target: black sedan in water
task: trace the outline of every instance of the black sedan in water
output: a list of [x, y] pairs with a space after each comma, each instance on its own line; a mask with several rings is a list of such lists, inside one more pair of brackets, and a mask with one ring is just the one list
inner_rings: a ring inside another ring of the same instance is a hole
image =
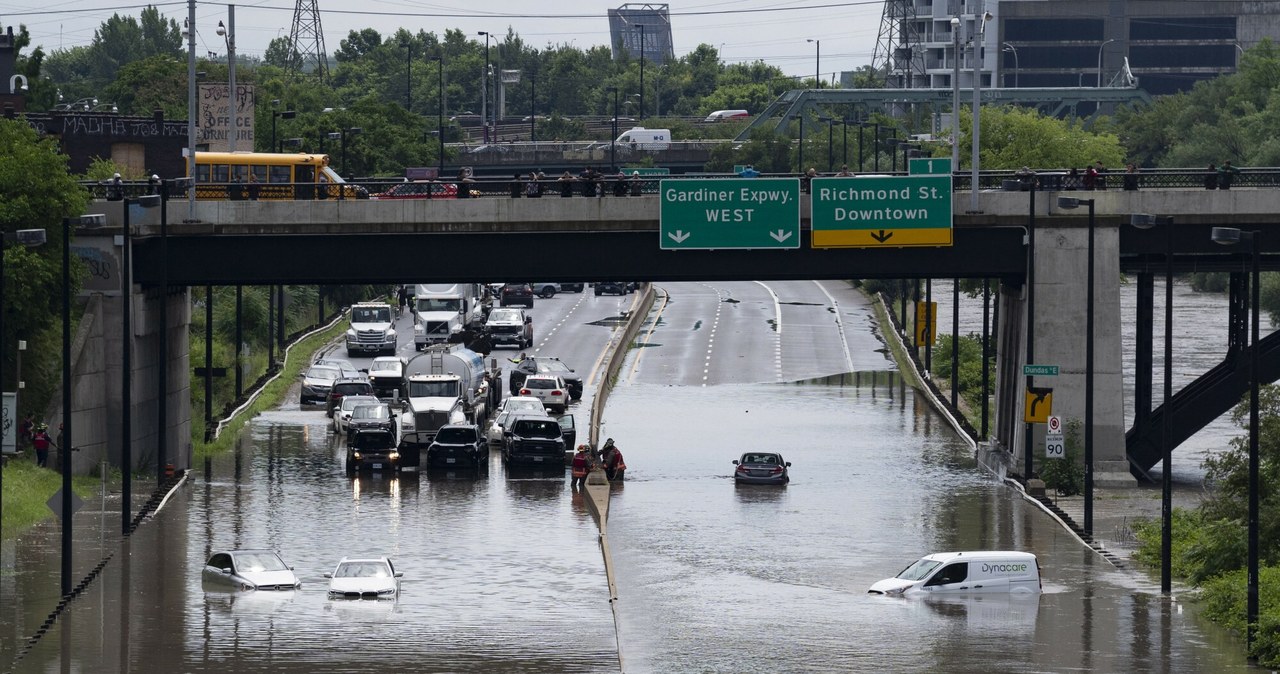
[[741, 459], [732, 461], [736, 466], [734, 477], [736, 484], [755, 484], [784, 485], [789, 482], [788, 468], [791, 464], [785, 461], [780, 454], [764, 452], [747, 452], [742, 455]]

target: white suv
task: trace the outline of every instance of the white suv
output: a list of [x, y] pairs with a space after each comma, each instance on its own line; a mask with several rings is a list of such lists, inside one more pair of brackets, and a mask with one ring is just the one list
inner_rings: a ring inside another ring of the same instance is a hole
[[545, 407], [551, 412], [562, 413], [566, 411], [570, 401], [569, 391], [563, 379], [557, 375], [543, 374], [534, 374], [527, 377], [519, 393], [520, 396], [529, 396], [541, 399]]

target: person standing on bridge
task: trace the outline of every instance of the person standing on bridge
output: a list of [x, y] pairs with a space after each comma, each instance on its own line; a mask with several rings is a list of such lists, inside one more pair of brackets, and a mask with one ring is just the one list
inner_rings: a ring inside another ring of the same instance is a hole
[[1122, 177], [1122, 189], [1126, 191], [1134, 191], [1138, 190], [1139, 184], [1139, 175], [1136, 166], [1132, 163], [1127, 163], [1125, 173]]
[[573, 183], [575, 179], [568, 169], [557, 180], [559, 187], [561, 197], [567, 198], [572, 196]]
[[1217, 189], [1218, 183], [1218, 174], [1216, 165], [1211, 163], [1208, 166], [1207, 172], [1204, 178], [1204, 188], [1207, 190], [1213, 190]]
[[1227, 159], [1218, 170], [1218, 188], [1221, 190], [1229, 190], [1234, 182], [1235, 177], [1240, 173], [1239, 169], [1233, 166], [1231, 161]]
[[756, 170], [752, 164], [748, 164], [738, 175], [744, 178], [756, 178], [760, 176], [760, 172]]

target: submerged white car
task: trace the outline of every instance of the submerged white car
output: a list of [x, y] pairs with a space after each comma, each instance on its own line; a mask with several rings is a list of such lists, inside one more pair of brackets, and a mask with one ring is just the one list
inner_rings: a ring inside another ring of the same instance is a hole
[[276, 552], [269, 550], [233, 550], [214, 553], [202, 570], [202, 579], [208, 587], [232, 591], [268, 590], [272, 591], [299, 589], [301, 583], [291, 567], [287, 565]]
[[331, 598], [374, 599], [394, 599], [398, 594], [400, 582], [403, 572], [396, 571], [391, 561], [385, 557], [375, 558], [343, 558], [333, 572], [324, 574], [330, 581], [328, 593]]

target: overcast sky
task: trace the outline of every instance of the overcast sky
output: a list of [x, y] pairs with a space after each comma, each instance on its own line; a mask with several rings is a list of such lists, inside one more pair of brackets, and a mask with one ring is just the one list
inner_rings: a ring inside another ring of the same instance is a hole
[[[827, 82], [834, 72], [851, 70], [871, 62], [883, 6], [882, 0], [843, 2], [834, 0], [691, 0], [669, 3], [676, 56], [684, 55], [702, 42], [715, 46], [727, 62], [748, 62], [761, 59], [791, 75], [812, 75], [819, 64]], [[331, 54], [351, 29], [374, 28], [385, 37], [401, 27], [441, 34], [447, 29], [461, 29], [473, 36], [481, 30], [503, 35], [510, 27], [534, 48], [568, 43], [579, 48], [610, 44], [607, 10], [623, 2], [518, 0], [471, 0], [467, 2], [421, 2], [414, 0], [359, 0], [355, 2], [317, 0], [327, 49]], [[34, 43], [50, 51], [89, 44], [96, 29], [114, 13], [138, 17], [145, 5], [125, 0], [0, 0], [0, 26], [26, 24]], [[261, 0], [236, 3], [236, 40], [237, 54], [261, 56], [272, 38], [289, 35], [296, 0]], [[226, 20], [227, 4], [204, 2], [197, 4], [197, 55], [227, 51], [223, 40], [215, 31], [218, 20]], [[155, 7], [181, 24], [187, 16], [187, 2], [156, 2]]]

